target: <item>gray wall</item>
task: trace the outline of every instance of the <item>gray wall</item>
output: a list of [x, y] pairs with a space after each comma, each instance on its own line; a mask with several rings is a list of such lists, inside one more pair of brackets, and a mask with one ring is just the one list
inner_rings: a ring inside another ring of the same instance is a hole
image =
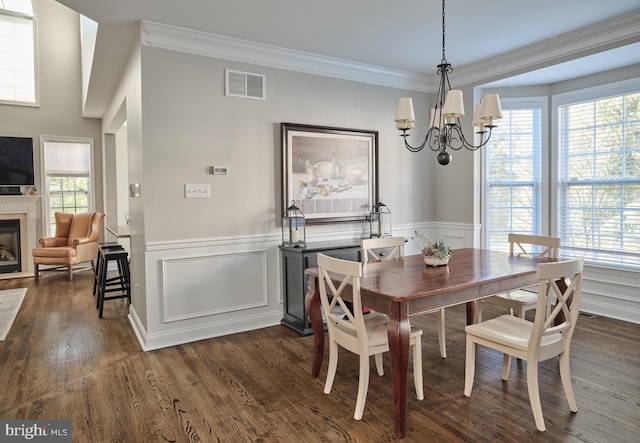
[[[407, 223], [432, 220], [434, 216], [432, 158], [424, 152], [417, 154], [411, 153], [404, 148], [393, 121], [397, 99], [408, 92], [373, 85], [198, 56], [144, 46], [142, 52], [144, 171], [146, 240], [151, 241], [269, 233], [279, 229], [281, 213], [281, 159], [280, 122], [288, 122], [375, 130], [379, 131], [380, 195], [391, 209], [395, 223]], [[266, 75], [266, 101], [224, 96], [224, 68], [237, 69]], [[184, 183], [211, 184], [211, 199], [184, 199]], [[228, 166], [229, 174], [225, 176], [211, 176], [207, 169], [213, 165]], [[427, 95], [412, 92], [417, 107], [427, 109]]]

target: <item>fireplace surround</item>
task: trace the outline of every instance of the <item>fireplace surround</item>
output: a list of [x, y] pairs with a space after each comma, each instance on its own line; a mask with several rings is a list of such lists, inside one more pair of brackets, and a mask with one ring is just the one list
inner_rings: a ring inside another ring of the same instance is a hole
[[0, 273], [0, 279], [30, 277], [34, 276], [33, 262], [31, 251], [36, 247], [37, 241], [36, 214], [36, 204], [41, 196], [0, 196], [0, 221], [3, 225], [7, 220], [17, 220], [19, 227], [19, 247], [16, 255], [20, 255], [20, 264], [18, 269]]

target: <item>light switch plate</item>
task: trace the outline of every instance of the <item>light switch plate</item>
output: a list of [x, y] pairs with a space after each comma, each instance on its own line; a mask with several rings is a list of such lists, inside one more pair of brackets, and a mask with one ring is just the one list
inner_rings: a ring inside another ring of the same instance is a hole
[[185, 184], [185, 198], [210, 198], [210, 184]]

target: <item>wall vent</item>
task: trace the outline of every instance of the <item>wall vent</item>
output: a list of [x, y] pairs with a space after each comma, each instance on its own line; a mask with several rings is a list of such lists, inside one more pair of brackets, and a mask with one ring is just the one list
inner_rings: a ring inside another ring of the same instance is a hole
[[230, 96], [265, 100], [265, 86], [266, 78], [264, 75], [246, 72], [225, 69], [225, 95]]

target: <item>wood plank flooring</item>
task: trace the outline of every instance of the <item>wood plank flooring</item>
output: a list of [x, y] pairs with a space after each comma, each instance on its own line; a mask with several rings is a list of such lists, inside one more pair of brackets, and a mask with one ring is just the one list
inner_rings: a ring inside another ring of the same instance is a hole
[[[30, 279], [0, 280], [0, 289], [29, 287], [21, 309], [7, 339], [0, 343], [0, 419], [72, 419], [73, 442], [394, 442], [391, 385], [389, 359], [385, 359], [385, 375], [379, 378], [373, 370], [363, 420], [352, 419], [357, 395], [358, 358], [342, 350], [332, 394], [322, 394], [326, 372], [326, 358], [319, 379], [310, 378], [313, 337], [302, 337], [282, 325], [143, 353], [126, 318], [127, 308], [124, 300], [105, 302], [104, 318], [99, 320], [91, 292], [92, 271], [80, 271], [68, 283], [64, 273], [48, 273], [37, 281]], [[526, 362], [514, 362], [508, 382], [501, 382], [501, 354], [479, 347], [475, 384], [470, 398], [464, 397], [464, 306], [447, 309], [447, 359], [439, 358], [435, 316], [412, 317], [412, 323], [423, 328], [424, 401], [416, 401], [410, 375], [406, 442], [640, 442], [640, 326], [601, 317], [580, 319], [573, 341], [571, 367], [579, 413], [571, 414], [563, 393], [555, 359], [540, 364], [540, 381], [543, 410], [547, 427], [545, 434], [536, 431], [526, 388]], [[488, 306], [487, 316], [500, 312]]]

